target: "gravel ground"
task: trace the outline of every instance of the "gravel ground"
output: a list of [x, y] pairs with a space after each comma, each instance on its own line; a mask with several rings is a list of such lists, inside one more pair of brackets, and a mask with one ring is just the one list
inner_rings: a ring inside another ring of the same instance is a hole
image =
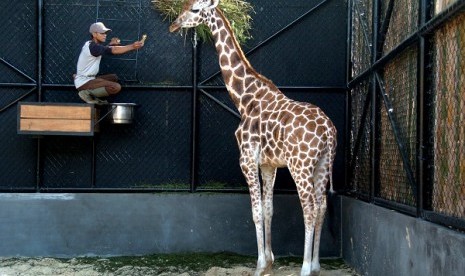
[[[114, 275], [147, 276], [151, 275], [172, 276], [176, 275], [187, 276], [202, 276], [237, 275], [244, 276], [253, 275], [254, 268], [250, 258], [245, 260], [245, 264], [239, 264], [237, 259], [232, 261], [228, 259], [229, 255], [219, 261], [217, 257], [202, 256], [211, 261], [212, 264], [207, 263], [203, 260], [197, 259], [192, 260], [190, 255], [177, 255], [176, 257], [181, 259], [178, 266], [172, 264], [177, 262], [170, 257], [153, 255], [155, 256], [108, 258], [79, 258], [67, 259], [45, 258], [0, 258], [0, 276], [17, 276], [28, 275], [35, 276], [44, 275], [87, 276]], [[323, 260], [322, 267], [321, 276], [347, 276], [356, 274], [340, 260], [330, 261], [330, 264]], [[300, 264], [286, 261], [285, 264], [275, 263], [273, 267], [273, 275], [283, 276], [294, 275], [299, 275], [300, 271]], [[189, 264], [189, 260], [195, 262], [195, 265]]]

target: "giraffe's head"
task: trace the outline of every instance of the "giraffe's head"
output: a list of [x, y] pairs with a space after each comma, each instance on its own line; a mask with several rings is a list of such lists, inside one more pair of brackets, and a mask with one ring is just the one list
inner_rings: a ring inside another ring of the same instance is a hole
[[187, 0], [180, 14], [175, 21], [171, 24], [169, 28], [170, 32], [174, 32], [179, 30], [181, 28], [190, 28], [195, 27], [203, 23], [206, 17], [205, 15], [210, 12], [218, 6], [219, 0]]

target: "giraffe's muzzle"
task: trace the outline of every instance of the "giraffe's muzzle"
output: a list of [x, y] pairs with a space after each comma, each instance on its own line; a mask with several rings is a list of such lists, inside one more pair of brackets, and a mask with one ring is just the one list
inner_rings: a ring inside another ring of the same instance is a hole
[[174, 32], [179, 30], [181, 26], [178, 22], [177, 24], [177, 20], [175, 21], [170, 25], [169, 30], [170, 32]]

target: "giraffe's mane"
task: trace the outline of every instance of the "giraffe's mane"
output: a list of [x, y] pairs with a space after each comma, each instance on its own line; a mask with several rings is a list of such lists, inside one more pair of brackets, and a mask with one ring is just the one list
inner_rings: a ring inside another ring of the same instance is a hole
[[243, 60], [247, 67], [255, 77], [261, 80], [265, 83], [269, 85], [273, 88], [277, 90], [277, 88], [273, 82], [271, 80], [260, 74], [253, 68], [243, 52], [243, 51], [238, 42], [233, 31], [230, 23], [222, 11], [222, 10], [217, 7], [216, 6], [216, 10], [221, 18], [222, 18], [225, 25], [231, 35], [232, 39], [233, 42], [238, 52], [240, 58]]
[[189, 0], [185, 1], [183, 6], [183, 10], [187, 10], [190, 9], [190, 8], [195, 0]]

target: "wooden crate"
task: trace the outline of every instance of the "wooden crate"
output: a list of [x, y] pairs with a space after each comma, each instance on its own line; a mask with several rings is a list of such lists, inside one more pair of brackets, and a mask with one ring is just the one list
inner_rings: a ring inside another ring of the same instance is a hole
[[18, 134], [53, 135], [65, 135], [88, 136], [93, 136], [98, 129], [95, 124], [98, 120], [98, 112], [93, 104], [63, 103], [43, 103], [20, 102], [18, 105]]

